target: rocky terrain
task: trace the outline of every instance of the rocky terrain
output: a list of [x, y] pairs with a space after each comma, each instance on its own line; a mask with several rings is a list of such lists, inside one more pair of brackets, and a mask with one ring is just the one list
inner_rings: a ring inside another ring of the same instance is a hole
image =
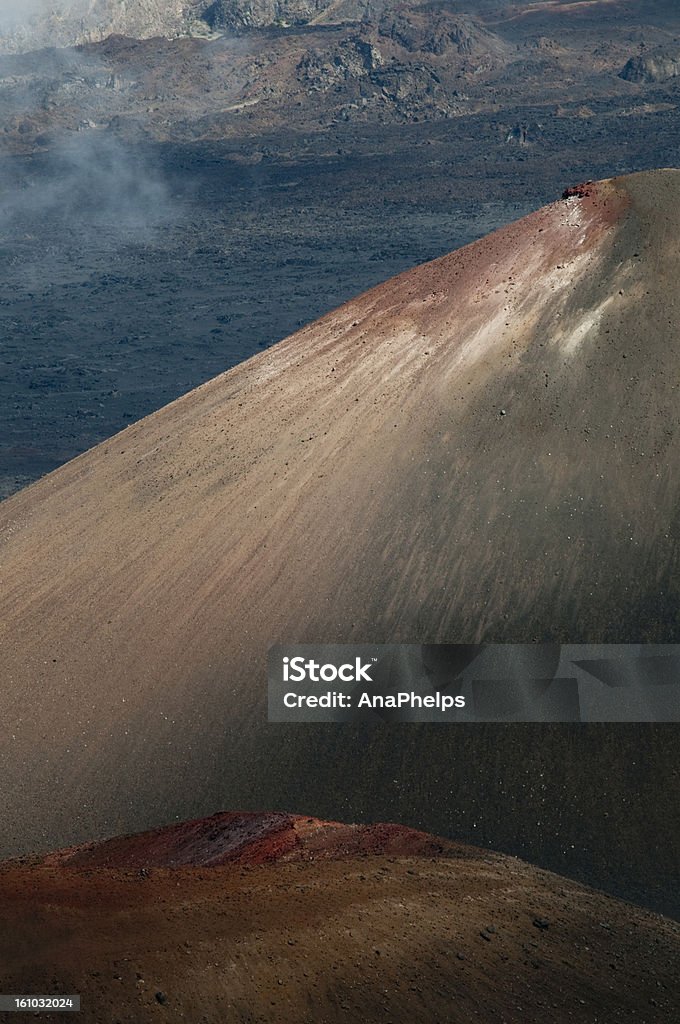
[[133, 37], [148, 38], [155, 35], [172, 37], [194, 31], [207, 32], [207, 24], [201, 18], [208, 5], [204, 0], [134, 0], [133, 4], [121, 0], [4, 0], [0, 14], [0, 52], [9, 53], [26, 52], [47, 47], [67, 47], [101, 40], [114, 33], [122, 33]]
[[266, 715], [266, 653], [276, 642], [417, 642], [485, 641], [676, 642], [678, 600], [678, 309], [672, 298], [680, 260], [680, 171], [667, 170], [583, 185], [565, 198], [456, 252], [391, 279], [103, 443], [0, 505], [0, 642], [3, 653], [2, 716], [10, 724], [1, 743], [3, 851], [7, 855], [79, 843], [229, 806], [264, 807], [360, 821], [391, 820], [510, 852], [670, 913], [678, 913], [678, 729], [661, 725], [472, 727], [269, 725]]
[[[389, 825], [365, 828], [290, 816], [225, 814], [115, 841], [75, 854], [67, 852], [0, 865], [0, 976], [4, 990], [81, 994], [81, 1018], [88, 1022], [221, 1021], [319, 1024], [353, 1020], [380, 1022], [431, 1021], [452, 1024], [497, 1020], [518, 1024], [589, 1024], [602, 1018], [613, 1024], [660, 1024], [678, 1015], [679, 925], [518, 861]], [[238, 860], [223, 861], [226, 847], [239, 849]], [[47, 1022], [63, 1015], [40, 1015]], [[180, 865], [171, 858], [181, 851]]]
[[[454, 119], [483, 111], [496, 114], [513, 107], [536, 106], [551, 116], [558, 105], [567, 112], [582, 104], [633, 105], [639, 94], [634, 85], [664, 84], [671, 78], [680, 28], [672, 17], [662, 26], [623, 15], [616, 27], [556, 12], [549, 25], [555, 35], [543, 35], [533, 13], [529, 20], [476, 15], [444, 4], [304, 5], [287, 11], [286, 5], [218, 3], [209, 8], [210, 27], [220, 28], [209, 37], [146, 38], [137, 21], [127, 30], [114, 27], [102, 41], [65, 50], [39, 50], [2, 58], [0, 101], [6, 113], [3, 141], [25, 152], [36, 144], [47, 145], [55, 131], [120, 130], [185, 141], [250, 135], [265, 128], [316, 130], [348, 122], [384, 124]], [[152, 30], [158, 23], [150, 14], [144, 23]], [[131, 8], [144, 21], [138, 5]]]
[[622, 70], [619, 76], [627, 81], [638, 83], [664, 83], [680, 75], [680, 48], [671, 51], [661, 50], [650, 53], [643, 53], [630, 59]]

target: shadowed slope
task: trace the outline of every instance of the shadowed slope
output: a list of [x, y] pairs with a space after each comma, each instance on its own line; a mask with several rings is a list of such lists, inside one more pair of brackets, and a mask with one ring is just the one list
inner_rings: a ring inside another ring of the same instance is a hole
[[669, 728], [478, 727], [471, 729], [266, 726], [265, 657], [270, 644], [289, 641], [678, 640], [678, 433], [680, 172], [664, 171], [593, 185], [452, 255], [395, 278], [134, 426], [1, 505], [0, 647], [3, 659], [0, 710], [7, 725], [1, 743], [3, 849], [9, 853], [79, 841], [236, 805], [308, 809], [325, 817], [390, 818], [509, 849], [626, 893], [670, 907], [678, 886], [677, 745]]
[[[154, 1021], [248, 1022], [427, 1021], [455, 1024], [498, 1019], [533, 1024], [589, 1024], [602, 1018], [613, 1024], [676, 1019], [680, 1001], [676, 980], [680, 957], [680, 928], [674, 923], [518, 861], [384, 824], [364, 828], [279, 815], [225, 814], [103, 844], [77, 854], [62, 851], [37, 862], [0, 864], [0, 961], [7, 991], [80, 992], [83, 1020]], [[204, 867], [206, 851], [224, 850], [225, 840], [242, 838], [244, 825], [251, 831], [234, 863]], [[262, 864], [262, 841], [293, 831], [301, 842], [296, 851], [272, 848]], [[180, 867], [158, 867], [180, 851], [188, 858]]]

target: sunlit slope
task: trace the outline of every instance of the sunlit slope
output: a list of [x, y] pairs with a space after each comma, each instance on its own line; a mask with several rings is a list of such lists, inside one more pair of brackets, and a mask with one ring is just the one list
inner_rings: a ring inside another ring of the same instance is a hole
[[[678, 455], [680, 171], [661, 171], [593, 185], [454, 254], [401, 275], [130, 428], [0, 506], [0, 584], [2, 847], [7, 853], [89, 839], [223, 807], [283, 808], [332, 817], [385, 817], [486, 841], [625, 891], [658, 886], [666, 893], [677, 864], [677, 745], [663, 728], [430, 728], [276, 727], [266, 725], [265, 655], [275, 641], [678, 640]], [[625, 835], [620, 862], [612, 862], [612, 835]], [[661, 849], [653, 858], [645, 837], [656, 827]]]

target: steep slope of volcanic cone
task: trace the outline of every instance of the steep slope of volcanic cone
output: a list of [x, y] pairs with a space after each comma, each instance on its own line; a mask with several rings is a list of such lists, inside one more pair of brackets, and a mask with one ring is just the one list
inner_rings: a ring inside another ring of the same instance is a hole
[[336, 818], [390, 819], [495, 845], [623, 892], [661, 903], [678, 890], [678, 756], [672, 730], [660, 727], [390, 728], [268, 726], [265, 705], [265, 657], [273, 642], [412, 641], [678, 641], [678, 448], [680, 171], [661, 171], [584, 186], [568, 197], [458, 252], [395, 278], [130, 428], [6, 502], [0, 509], [2, 548], [0, 589], [2, 845], [6, 853], [77, 842], [230, 806], [285, 808]]
[[354, 826], [284, 815], [227, 813], [136, 836], [122, 837], [78, 851], [59, 851], [42, 858], [0, 863], [0, 956], [4, 983], [12, 992], [79, 992], [83, 1021], [102, 1021], [112, 1006], [119, 1021], [252, 1022], [425, 1021], [467, 1024], [471, 1019], [520, 1021], [524, 1024], [589, 1024], [602, 1018], [611, 1024], [675, 1020], [679, 1009], [680, 925], [523, 862], [392, 825]]

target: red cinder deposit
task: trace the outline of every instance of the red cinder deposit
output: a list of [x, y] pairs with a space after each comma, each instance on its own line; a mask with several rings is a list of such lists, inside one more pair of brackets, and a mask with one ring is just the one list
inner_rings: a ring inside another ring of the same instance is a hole
[[134, 1024], [197, 1022], [204, 1024], [346, 1024], [347, 1020], [371, 1024], [468, 1024], [473, 1019], [532, 1024], [589, 1024], [602, 1019], [611, 1024], [655, 1024], [679, 1019], [680, 1003], [677, 974], [680, 958], [680, 925], [515, 859], [445, 841], [394, 825], [347, 825], [294, 815], [226, 813], [37, 859], [0, 863], [0, 959], [3, 987], [10, 993], [80, 994], [83, 1024], [112, 1020]]
[[282, 813], [223, 812], [206, 819], [198, 819], [143, 833], [70, 848], [47, 855], [42, 862], [47, 865], [121, 869], [192, 866], [211, 867], [230, 863], [252, 865], [278, 861], [290, 862], [360, 855], [397, 855], [401, 856], [456, 855], [463, 848], [456, 844], [407, 827], [394, 824], [357, 825], [322, 821], [316, 818]]

